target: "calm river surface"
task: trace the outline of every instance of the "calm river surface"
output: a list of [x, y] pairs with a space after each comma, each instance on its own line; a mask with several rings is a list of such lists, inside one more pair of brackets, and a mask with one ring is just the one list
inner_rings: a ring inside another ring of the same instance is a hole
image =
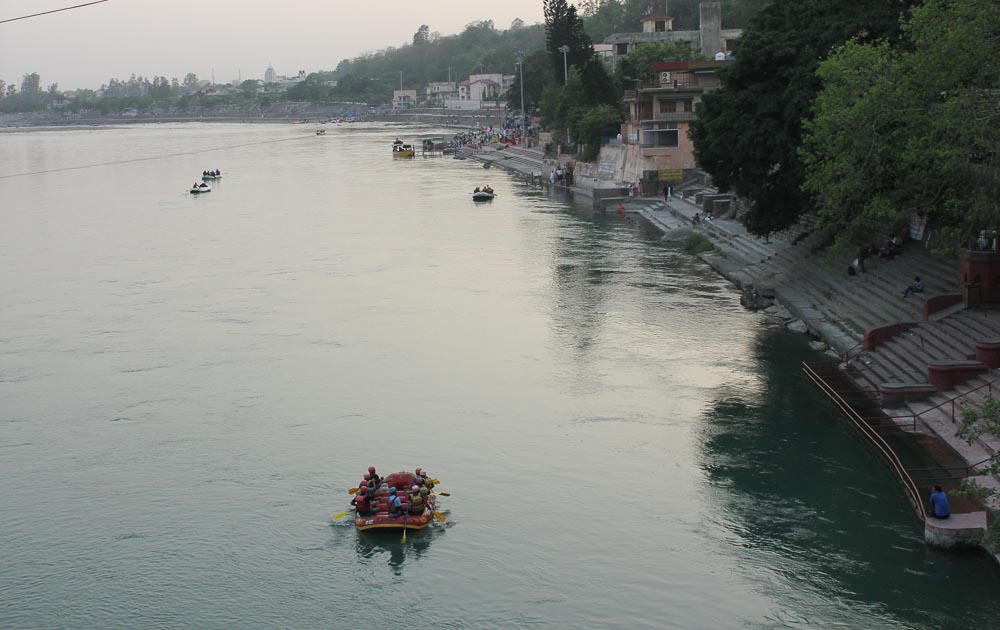
[[[740, 309], [736, 290], [700, 263], [630, 221], [599, 215], [472, 162], [446, 158], [393, 161], [392, 138], [417, 139], [418, 131], [378, 126], [333, 127], [321, 138], [309, 126], [178, 125], [0, 135], [0, 616], [1, 627], [418, 627], [482, 628], [987, 627], [1000, 607], [998, 571], [981, 555], [955, 555], [928, 550], [900, 488], [804, 381], [798, 363], [813, 356], [802, 338], [768, 329], [765, 321]], [[331, 522], [370, 463], [383, 473], [423, 466], [442, 482], [447, 523], [407, 536], [358, 534], [350, 520]], [[226, 174], [210, 195], [190, 196], [186, 189], [205, 168]], [[473, 206], [469, 192], [487, 182], [500, 192], [493, 204]]]

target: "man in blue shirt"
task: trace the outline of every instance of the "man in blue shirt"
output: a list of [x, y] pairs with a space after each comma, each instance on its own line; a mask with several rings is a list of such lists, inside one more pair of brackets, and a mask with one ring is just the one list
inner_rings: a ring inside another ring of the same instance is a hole
[[934, 485], [934, 492], [930, 495], [931, 509], [931, 516], [940, 519], [947, 519], [950, 515], [950, 507], [948, 502], [946, 493], [942, 489], [940, 485]]
[[388, 505], [390, 517], [397, 517], [402, 515], [402, 510], [401, 501], [397, 494], [397, 489], [393, 486], [389, 491]]

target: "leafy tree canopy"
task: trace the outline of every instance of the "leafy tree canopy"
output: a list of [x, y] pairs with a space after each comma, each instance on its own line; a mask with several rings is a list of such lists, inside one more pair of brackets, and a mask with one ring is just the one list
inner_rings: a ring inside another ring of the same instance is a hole
[[819, 66], [818, 74], [823, 86], [814, 103], [814, 118], [806, 123], [802, 155], [806, 166], [805, 189], [815, 198], [822, 217], [841, 228], [842, 237], [881, 226], [907, 223], [915, 213], [931, 218], [939, 228], [952, 228], [959, 242], [985, 229], [995, 229], [1000, 221], [1000, 178], [996, 152], [1000, 144], [1000, 6], [993, 0], [926, 0], [903, 26], [903, 45], [893, 48], [888, 41], [868, 43], [855, 39], [844, 45]]
[[[331, 76], [339, 82], [332, 94], [341, 101], [388, 102], [392, 97], [392, 91], [399, 88], [399, 71], [403, 72], [404, 88], [422, 90], [428, 83], [448, 81], [458, 82], [477, 72], [515, 75], [518, 55], [542, 50], [544, 45], [544, 32], [541, 25], [526, 26], [516, 19], [509, 30], [497, 30], [491, 20], [469, 23], [460, 34], [445, 36], [431, 31], [427, 25], [422, 25], [414, 35], [413, 43], [368, 53], [355, 58], [342, 60]], [[526, 62], [526, 71], [531, 72], [533, 67]], [[526, 94], [531, 92], [526, 84]], [[540, 87], [535, 92], [540, 94]]]
[[750, 201], [750, 209], [743, 219], [751, 233], [763, 235], [791, 226], [801, 214], [811, 208], [811, 199], [802, 189], [805, 167], [799, 154], [803, 122], [808, 116], [820, 84], [815, 72], [818, 64], [835, 48], [852, 38], [865, 42], [898, 36], [900, 15], [913, 0], [775, 0], [752, 18], [734, 49], [735, 62], [721, 74], [723, 87], [704, 96], [690, 131], [700, 166], [712, 175], [714, 181], [722, 190], [732, 190]]

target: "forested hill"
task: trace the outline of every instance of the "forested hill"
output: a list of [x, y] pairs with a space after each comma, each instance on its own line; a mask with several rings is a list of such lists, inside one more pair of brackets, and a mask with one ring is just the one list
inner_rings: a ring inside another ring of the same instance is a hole
[[540, 24], [527, 26], [517, 19], [505, 30], [497, 29], [490, 20], [469, 24], [461, 34], [446, 36], [430, 32], [428, 25], [422, 25], [414, 34], [413, 41], [397, 48], [389, 48], [341, 62], [331, 76], [339, 82], [332, 94], [340, 100], [371, 102], [386, 102], [392, 99], [392, 90], [399, 89], [401, 70], [404, 89], [420, 89], [432, 82], [457, 81], [464, 80], [470, 74], [479, 72], [513, 74], [518, 51], [534, 51], [544, 47], [545, 39], [544, 27]]
[[[335, 79], [339, 82], [332, 95], [339, 100], [382, 102], [390, 100], [393, 89], [400, 89], [400, 70], [405, 89], [421, 89], [429, 83], [449, 81], [461, 81], [476, 72], [514, 74], [518, 52], [531, 56], [545, 47], [544, 26], [540, 24], [528, 25], [518, 18], [505, 29], [499, 28], [490, 20], [472, 22], [458, 35], [442, 35], [432, 31], [428, 25], [420, 25], [410, 42], [342, 61], [333, 73], [320, 73], [316, 79]], [[577, 5], [588, 33], [594, 42], [601, 42], [612, 32], [639, 32], [641, 17], [651, 11], [662, 12], [666, 5], [674, 20], [674, 30], [698, 30], [700, 0], [584, 0]], [[770, 0], [722, 0], [723, 27], [728, 28], [743, 28], [751, 16]]]

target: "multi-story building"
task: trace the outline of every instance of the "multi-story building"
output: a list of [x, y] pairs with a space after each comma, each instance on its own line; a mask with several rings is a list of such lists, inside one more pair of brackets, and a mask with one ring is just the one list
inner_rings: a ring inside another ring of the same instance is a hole
[[402, 109], [415, 107], [417, 103], [417, 90], [393, 90], [393, 109]]
[[475, 74], [469, 76], [468, 80], [458, 83], [458, 100], [485, 101], [494, 101], [502, 97], [512, 84], [516, 75], [505, 75], [497, 73]]
[[629, 33], [615, 33], [608, 36], [603, 43], [613, 45], [612, 64], [616, 62], [617, 58], [627, 54], [636, 46], [641, 44], [667, 41], [686, 42], [709, 58], [713, 58], [719, 53], [728, 53], [731, 49], [732, 44], [743, 32], [739, 29], [722, 29], [721, 2], [700, 2], [699, 9], [699, 31], [673, 31], [673, 19], [664, 13], [655, 12], [642, 17], [642, 31]]
[[426, 96], [427, 100], [432, 102], [443, 101], [448, 99], [457, 98], [459, 93], [455, 82], [431, 82], [426, 87]]
[[660, 62], [654, 65], [658, 78], [653, 85], [641, 86], [625, 91], [625, 101], [629, 108], [629, 120], [622, 124], [622, 144], [641, 146], [642, 171], [688, 170], [695, 168], [694, 149], [687, 133], [690, 122], [695, 118], [694, 109], [704, 93], [720, 86], [717, 71], [732, 62], [722, 61]]

